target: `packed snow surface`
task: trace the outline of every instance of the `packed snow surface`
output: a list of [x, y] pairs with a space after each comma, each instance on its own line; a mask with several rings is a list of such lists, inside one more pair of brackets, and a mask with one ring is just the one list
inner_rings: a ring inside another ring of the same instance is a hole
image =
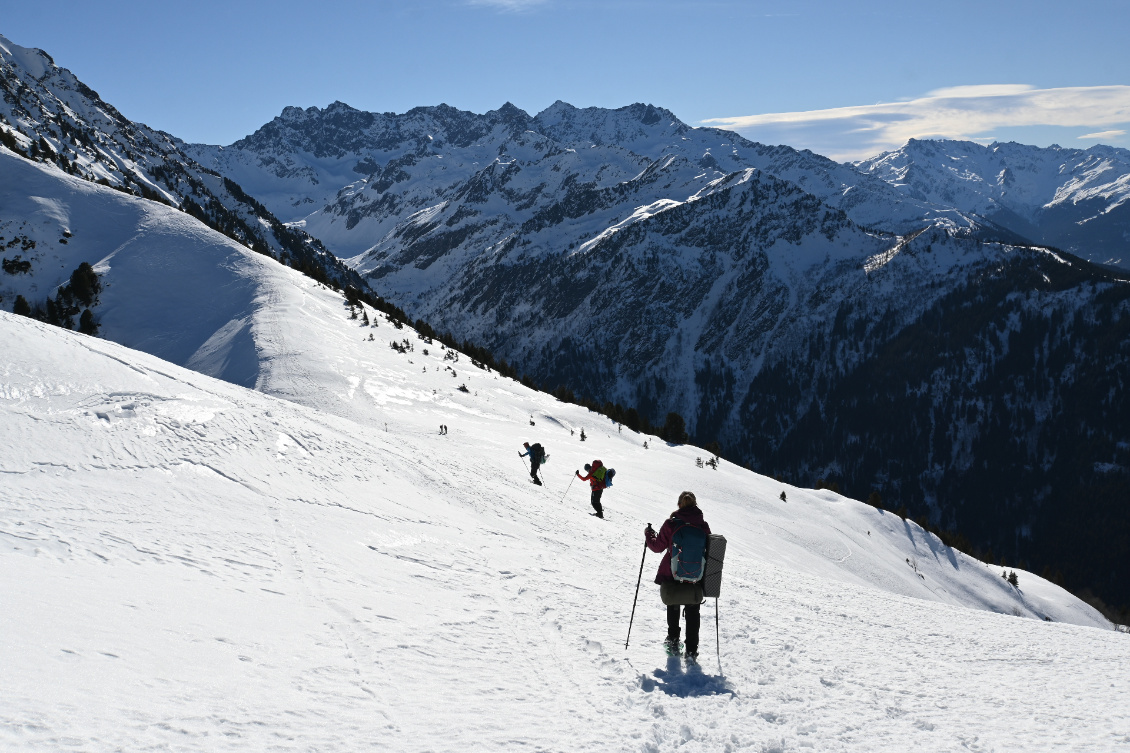
[[[0, 312], [0, 638], [0, 748], [7, 750], [609, 750], [1111, 750], [1130, 745], [1126, 673], [1130, 642], [1068, 593], [1022, 570], [1015, 590], [992, 568], [948, 549], [913, 524], [830, 492], [793, 488], [723, 462], [717, 470], [695, 466], [702, 450], [665, 444], [476, 368], [400, 329], [416, 349], [403, 354], [361, 336], [394, 331], [386, 320], [374, 331], [336, 311], [320, 318], [309, 311], [302, 318], [325, 343], [349, 331], [359, 356], [340, 362], [346, 381], [373, 403], [369, 410], [326, 412], [220, 381], [124, 347]], [[701, 668], [663, 656], [664, 612], [652, 581], [659, 557], [648, 552], [629, 647], [624, 645], [643, 548], [642, 527], [663, 522], [683, 488], [695, 491], [710, 525], [729, 539], [716, 649], [713, 603], [704, 606]], [[604, 493], [607, 520], [588, 515], [588, 490], [571, 472], [596, 456], [618, 471], [615, 485]], [[541, 488], [530, 484], [518, 452], [523, 440], [543, 442], [550, 454]]]

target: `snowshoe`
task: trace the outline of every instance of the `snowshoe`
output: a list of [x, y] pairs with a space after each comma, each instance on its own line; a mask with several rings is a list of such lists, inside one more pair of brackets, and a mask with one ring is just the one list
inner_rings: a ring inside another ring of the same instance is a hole
[[698, 652], [696, 651], [694, 652], [687, 650], [684, 657], [688, 666], [698, 664]]
[[683, 644], [677, 641], [673, 641], [669, 639], [664, 641], [664, 646], [668, 657], [678, 657], [682, 654]]

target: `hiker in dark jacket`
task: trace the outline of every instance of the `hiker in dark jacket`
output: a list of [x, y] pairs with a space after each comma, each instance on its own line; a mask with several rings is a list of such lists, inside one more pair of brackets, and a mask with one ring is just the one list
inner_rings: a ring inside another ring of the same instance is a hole
[[[654, 582], [661, 586], [676, 583], [671, 567], [670, 549], [676, 531], [683, 526], [690, 525], [702, 530], [706, 535], [710, 535], [710, 529], [697, 505], [695, 494], [686, 490], [679, 495], [678, 507], [664, 523], [657, 534], [649, 525], [645, 530], [645, 540], [648, 547], [654, 552], [663, 554]], [[686, 619], [686, 639], [685, 646], [688, 659], [697, 659], [700, 622], [700, 603], [682, 605]], [[668, 634], [665, 644], [670, 655], [677, 655], [680, 635], [680, 604], [668, 604], [667, 608]]]
[[545, 458], [544, 450], [539, 442], [531, 446], [527, 441], [522, 444], [527, 452], [518, 454], [521, 458], [527, 456], [530, 458], [530, 474], [533, 482], [537, 485], [543, 485], [537, 474], [540, 465]]
[[577, 477], [590, 483], [591, 490], [590, 502], [595, 511], [595, 515], [600, 518], [604, 518], [601, 502], [601, 498], [605, 485], [604, 481], [596, 475], [596, 470], [602, 467], [600, 461], [594, 461], [593, 464], [584, 464], [586, 475], [582, 476], [579, 471], [575, 471]]

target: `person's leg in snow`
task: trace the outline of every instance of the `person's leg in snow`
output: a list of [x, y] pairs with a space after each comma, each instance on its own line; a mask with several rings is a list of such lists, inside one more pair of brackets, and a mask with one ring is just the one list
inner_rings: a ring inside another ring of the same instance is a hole
[[669, 655], [677, 655], [679, 651], [680, 625], [680, 612], [684, 613], [686, 624], [686, 638], [685, 645], [686, 657], [693, 660], [697, 658], [700, 627], [700, 604], [684, 605], [667, 605], [667, 613], [668, 631], [665, 646]]
[[[698, 653], [700, 625], [700, 604], [692, 604], [684, 606], [684, 612], [686, 623], [686, 639], [685, 644], [686, 654], [688, 658], [696, 658]], [[676, 613], [676, 623], [678, 618]]]
[[680, 611], [681, 607], [678, 605], [667, 605], [667, 612], [668, 632], [664, 644], [669, 656], [677, 656], [679, 652], [680, 624]]
[[603, 509], [600, 501], [603, 489], [593, 489], [591, 495], [591, 504], [595, 511], [597, 517], [603, 518]]

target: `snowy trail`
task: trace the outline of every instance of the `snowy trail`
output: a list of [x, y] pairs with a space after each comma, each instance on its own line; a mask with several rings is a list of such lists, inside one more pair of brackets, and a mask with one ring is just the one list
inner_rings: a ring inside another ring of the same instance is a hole
[[[993, 570], [943, 548], [914, 525], [830, 493], [788, 488], [788, 503], [777, 500], [782, 485], [724, 463], [718, 471], [695, 469], [696, 450], [618, 433], [605, 420], [457, 362], [457, 380], [442, 370], [442, 353], [398, 355], [385, 345], [358, 350], [362, 333], [331, 308], [319, 315], [321, 291], [305, 292], [311, 337], [351, 343], [334, 384], [357, 384], [354, 394], [326, 388], [302, 399], [324, 400], [331, 413], [244, 390], [129, 350], [1, 314], [0, 385], [0, 637], [0, 748], [16, 750], [352, 750], [373, 746], [403, 751], [531, 749], [551, 751], [908, 750], [1130, 749], [1130, 714], [1125, 673], [1130, 644], [1069, 595], [1025, 572], [1018, 595]], [[664, 612], [652, 582], [659, 557], [648, 552], [630, 648], [623, 649], [646, 523], [660, 524], [682, 488], [695, 488], [707, 518], [730, 541], [721, 607], [721, 669], [715, 656], [713, 603], [704, 606], [700, 669], [663, 658]], [[621, 471], [604, 498], [610, 516], [602, 521], [589, 516], [588, 487], [569, 476], [596, 455]], [[549, 447], [544, 488], [530, 485], [516, 451], [530, 437]], [[282, 393], [287, 372], [316, 385], [324, 375], [291, 371], [281, 355], [261, 373]], [[298, 342], [281, 327], [262, 341]], [[582, 426], [590, 437], [583, 445], [566, 428]]]

